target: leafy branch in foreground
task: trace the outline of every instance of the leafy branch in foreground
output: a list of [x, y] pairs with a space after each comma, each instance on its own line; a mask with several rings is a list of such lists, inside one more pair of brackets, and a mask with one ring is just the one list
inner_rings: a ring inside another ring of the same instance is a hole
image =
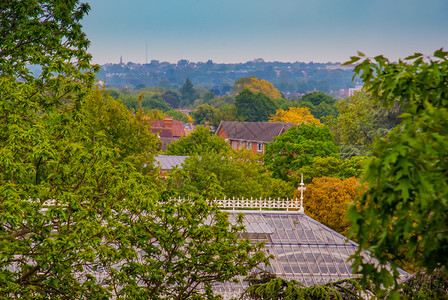
[[307, 300], [320, 299], [363, 299], [369, 293], [369, 289], [364, 287], [360, 284], [359, 279], [346, 279], [328, 283], [323, 285], [312, 286], [308, 287], [294, 280], [289, 281], [280, 277], [272, 279], [264, 275], [266, 279], [270, 279], [268, 282], [252, 284], [245, 292], [240, 299], [254, 300], [285, 299], [283, 300], [303, 299]]
[[[368, 190], [359, 200], [356, 206], [352, 205], [348, 212], [348, 216], [351, 220], [351, 234], [359, 243], [359, 248], [354, 258], [354, 269], [363, 275], [363, 279], [371, 279], [380, 294], [399, 297], [397, 291], [387, 292], [389, 288], [398, 289], [398, 272], [393, 268], [392, 275], [388, 268], [387, 261], [416, 259], [416, 265], [430, 274], [434, 269], [448, 266], [448, 172], [448, 160], [446, 154], [448, 147], [448, 53], [438, 49], [432, 57], [425, 57], [421, 54], [416, 54], [394, 63], [381, 56], [370, 59], [363, 57], [353, 57], [351, 62], [363, 59], [355, 68], [355, 72], [360, 75], [365, 84], [365, 89], [373, 95], [375, 101], [388, 109], [397, 102], [402, 105], [401, 123], [384, 138], [377, 139], [373, 146], [374, 156], [368, 164], [364, 182], [368, 183]], [[380, 264], [364, 263], [361, 253], [364, 249], [370, 251]]]
[[439, 268], [434, 270], [431, 274], [427, 274], [421, 270], [417, 272], [408, 278], [401, 284], [400, 293], [405, 296], [411, 299], [448, 299], [448, 273], [446, 268]]

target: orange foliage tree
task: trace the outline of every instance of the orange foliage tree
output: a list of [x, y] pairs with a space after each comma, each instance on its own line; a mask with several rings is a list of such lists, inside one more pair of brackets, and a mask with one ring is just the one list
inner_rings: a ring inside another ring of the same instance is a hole
[[[304, 205], [305, 213], [309, 216], [338, 232], [344, 235], [349, 228], [349, 222], [344, 218], [348, 205], [359, 196], [363, 193], [363, 191], [359, 184], [359, 179], [354, 177], [343, 180], [331, 177], [321, 177], [319, 178], [314, 178], [312, 185], [307, 185], [304, 194]], [[296, 197], [300, 198], [300, 191], [295, 192]]]
[[299, 125], [304, 124], [309, 125], [314, 124], [320, 126], [322, 124], [319, 119], [316, 119], [311, 113], [308, 107], [290, 107], [288, 110], [278, 109], [276, 113], [270, 116], [269, 122], [290, 122]]
[[251, 91], [256, 94], [256, 93], [260, 92], [272, 99], [280, 99], [281, 95], [280, 91], [274, 87], [271, 83], [265, 80], [257, 78], [253, 76], [251, 77], [242, 77], [235, 81], [234, 85], [235, 89], [238, 93], [245, 89], [249, 89]]

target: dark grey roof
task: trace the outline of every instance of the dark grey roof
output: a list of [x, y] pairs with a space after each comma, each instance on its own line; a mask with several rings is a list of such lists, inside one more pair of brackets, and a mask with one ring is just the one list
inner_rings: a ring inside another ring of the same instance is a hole
[[188, 156], [171, 156], [161, 155], [155, 157], [156, 162], [156, 166], [159, 166], [162, 171], [168, 171], [172, 169], [176, 166], [179, 168], [183, 168], [181, 166], [184, 161]]
[[273, 137], [279, 136], [283, 129], [286, 130], [290, 128], [295, 125], [293, 123], [277, 122], [247, 122], [225, 121], [221, 121], [217, 131], [218, 133], [221, 127], [226, 134], [227, 138], [233, 140], [256, 141], [270, 143], [273, 139]]

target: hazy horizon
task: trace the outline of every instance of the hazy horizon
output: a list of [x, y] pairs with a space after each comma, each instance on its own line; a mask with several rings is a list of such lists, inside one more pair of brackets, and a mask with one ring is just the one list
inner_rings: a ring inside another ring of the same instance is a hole
[[96, 0], [90, 2], [92, 9], [82, 22], [84, 29], [91, 43], [89, 51], [93, 56], [93, 63], [118, 63], [121, 55], [124, 62], [144, 63], [156, 60], [174, 63], [182, 59], [197, 62], [204, 62], [211, 60], [216, 63], [244, 63], [260, 57], [268, 62], [345, 62], [359, 50], [369, 56], [383, 55], [393, 60], [418, 52], [430, 55], [436, 50], [442, 48], [448, 49], [448, 0], [429, 0], [425, 1], [405, 0], [390, 1], [386, 0], [367, 1], [343, 0], [279, 0], [274, 2], [267, 0], [229, 0], [225, 1], [209, 0], [135, 0], [131, 2]]

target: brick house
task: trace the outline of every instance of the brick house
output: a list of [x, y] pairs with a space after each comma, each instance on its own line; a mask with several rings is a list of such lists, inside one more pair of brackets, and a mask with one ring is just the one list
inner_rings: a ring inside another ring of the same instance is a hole
[[235, 149], [246, 149], [251, 151], [254, 153], [264, 154], [266, 144], [272, 141], [274, 137], [278, 136], [295, 125], [291, 123], [279, 122], [247, 122], [225, 121], [221, 121], [221, 122], [217, 129], [216, 134], [226, 141], [228, 141], [230, 146]]
[[173, 120], [170, 116], [165, 116], [165, 120], [147, 120], [150, 122], [151, 126], [149, 130], [154, 133], [158, 134], [159, 139], [162, 141], [162, 151], [165, 152], [167, 147], [172, 141], [176, 140], [185, 135], [184, 127], [182, 121]]

